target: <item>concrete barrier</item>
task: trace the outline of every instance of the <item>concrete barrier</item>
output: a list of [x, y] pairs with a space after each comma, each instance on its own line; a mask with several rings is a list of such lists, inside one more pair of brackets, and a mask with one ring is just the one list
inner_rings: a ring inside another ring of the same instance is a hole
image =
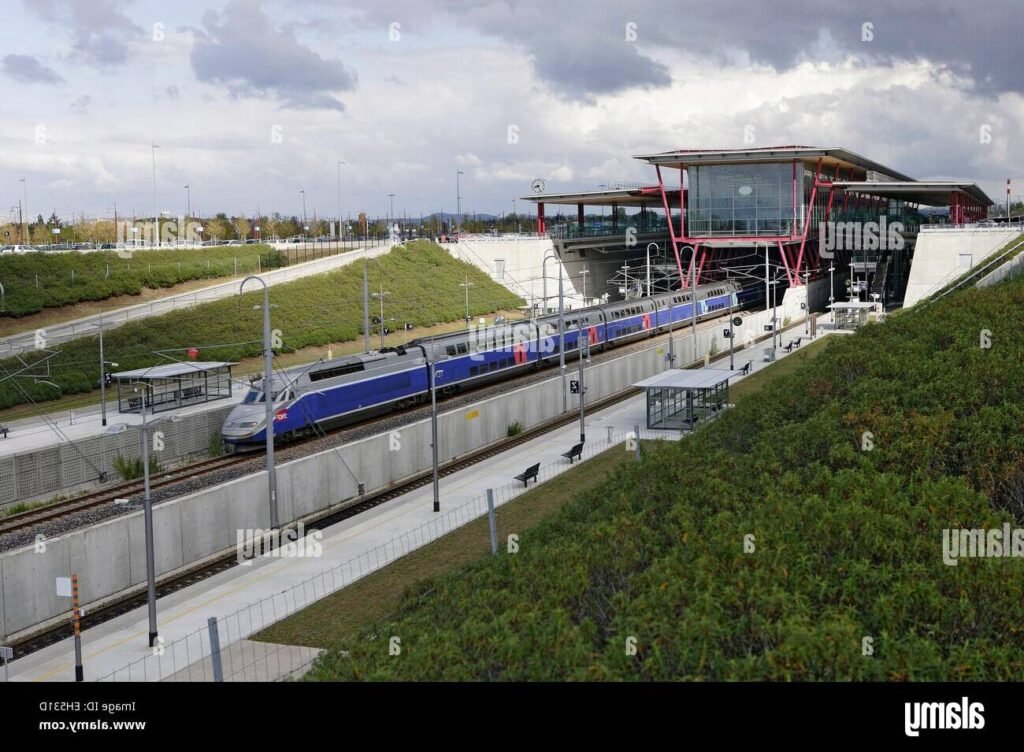
[[[46, 624], [68, 613], [68, 600], [55, 596], [55, 578], [77, 573], [86, 609], [145, 583], [145, 554], [142, 510], [46, 541], [44, 551], [32, 546], [0, 554], [0, 641]], [[357, 500], [360, 481], [368, 493], [379, 491], [431, 468], [431, 422], [426, 419], [389, 433], [380, 434], [280, 465], [277, 469], [279, 516], [283, 524]], [[261, 472], [161, 504], [154, 508], [155, 561], [159, 577], [235, 547], [238, 531], [269, 528], [267, 473]], [[438, 415], [440, 462], [446, 462], [506, 438], [509, 425], [517, 420], [529, 429], [561, 414], [562, 384], [558, 376]], [[667, 344], [661, 344], [585, 367], [586, 402], [590, 403], [617, 393], [666, 368]], [[736, 366], [761, 354], [753, 338], [763, 336], [771, 311], [745, 315], [738, 333], [751, 332], [750, 350], [737, 347]], [[721, 324], [697, 332], [696, 355], [701, 358], [713, 347], [720, 354], [729, 348]], [[674, 332], [676, 365], [697, 361], [689, 329]], [[568, 409], [577, 411], [579, 395], [569, 394]], [[567, 380], [576, 378], [576, 363], [568, 363]]]
[[[139, 458], [139, 431], [133, 426], [119, 433], [104, 434], [32, 451], [0, 457], [0, 505], [47, 497], [95, 486], [102, 471], [111, 479], [119, 478], [113, 464], [116, 457]], [[165, 448], [160, 453], [161, 462], [172, 465], [184, 459], [208, 454], [211, 439], [218, 434], [227, 415], [235, 405], [231, 404], [184, 416], [179, 421], [160, 423], [160, 429], [164, 435]]]

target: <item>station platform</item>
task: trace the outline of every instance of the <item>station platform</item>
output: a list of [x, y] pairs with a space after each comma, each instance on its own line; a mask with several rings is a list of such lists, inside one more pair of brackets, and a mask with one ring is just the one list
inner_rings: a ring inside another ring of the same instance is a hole
[[[433, 493], [430, 484], [320, 531], [322, 535], [318, 555], [282, 557], [262, 556], [245, 565], [236, 566], [157, 600], [159, 645], [149, 648], [147, 611], [144, 606], [83, 632], [82, 644], [85, 681], [211, 681], [208, 618], [216, 617], [224, 662], [224, 681], [245, 679], [227, 665], [248, 667], [248, 679], [265, 681], [300, 675], [316, 657], [316, 651], [253, 642], [247, 639], [261, 629], [486, 513], [485, 494], [491, 488], [498, 506], [524, 493], [523, 484], [513, 478], [535, 463], [540, 463], [539, 484], [571, 468], [562, 455], [579, 442], [579, 422], [574, 422], [439, 480], [441, 513], [432, 512]], [[595, 413], [587, 413], [585, 421], [587, 440], [583, 461], [613, 446], [624, 446], [637, 425], [640, 439], [678, 440], [687, 433], [678, 431], [646, 431], [646, 396], [642, 394]], [[73, 641], [69, 638], [10, 663], [10, 681], [73, 681], [75, 674]], [[762, 358], [765, 342], [734, 351], [735, 368], [750, 364], [749, 373], [756, 373], [771, 365]], [[808, 340], [801, 326], [782, 335], [783, 347], [799, 337]], [[709, 363], [710, 369], [729, 370], [729, 353]], [[792, 354], [779, 348], [777, 361]]]

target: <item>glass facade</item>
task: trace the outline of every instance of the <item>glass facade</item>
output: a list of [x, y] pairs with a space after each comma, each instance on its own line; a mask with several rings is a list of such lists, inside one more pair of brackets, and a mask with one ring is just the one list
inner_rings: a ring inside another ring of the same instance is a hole
[[[689, 166], [688, 171], [689, 182], [687, 214], [688, 234], [695, 237], [732, 236], [789, 236], [799, 229], [805, 198], [798, 194], [797, 218], [794, 222], [793, 199], [793, 162], [763, 164]], [[803, 167], [798, 166], [799, 173], [803, 173]]]

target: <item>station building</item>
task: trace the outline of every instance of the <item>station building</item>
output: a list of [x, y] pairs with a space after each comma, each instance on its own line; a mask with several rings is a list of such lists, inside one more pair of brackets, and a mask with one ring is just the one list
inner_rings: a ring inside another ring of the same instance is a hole
[[[815, 282], [819, 294], [807, 303], [818, 310], [834, 300], [876, 300], [885, 306], [900, 305], [905, 297], [921, 225], [939, 223], [957, 228], [983, 219], [993, 202], [974, 182], [937, 180], [921, 181], [843, 148], [783, 146], [721, 150], [683, 149], [635, 156], [654, 168], [651, 183], [607, 186], [599, 190], [568, 193], [536, 193], [521, 198], [536, 204], [537, 234], [550, 238], [562, 263], [586, 267], [584, 283], [595, 293], [586, 302], [610, 290], [612, 299], [668, 290], [730, 278], [764, 281], [766, 261], [781, 286], [792, 290]], [[925, 207], [939, 207], [944, 211], [927, 213]]]

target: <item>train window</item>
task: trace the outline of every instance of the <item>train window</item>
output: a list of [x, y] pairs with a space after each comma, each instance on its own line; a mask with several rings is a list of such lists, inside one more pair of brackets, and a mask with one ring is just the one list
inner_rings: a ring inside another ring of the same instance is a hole
[[493, 361], [488, 364], [488, 370], [491, 371], [496, 371], [499, 366], [498, 362], [497, 361]]
[[475, 376], [479, 375], [479, 367], [477, 366], [473, 366], [471, 367], [470, 368], [470, 376]]
[[243, 404], [251, 404], [263, 401], [263, 392], [252, 389], [246, 395], [243, 400]]
[[456, 354], [456, 350], [455, 346], [449, 345], [450, 346], [446, 346], [446, 352], [448, 356], [455, 356]]
[[464, 343], [459, 343], [457, 346], [457, 350], [459, 354], [464, 354], [468, 353], [468, 346]]

